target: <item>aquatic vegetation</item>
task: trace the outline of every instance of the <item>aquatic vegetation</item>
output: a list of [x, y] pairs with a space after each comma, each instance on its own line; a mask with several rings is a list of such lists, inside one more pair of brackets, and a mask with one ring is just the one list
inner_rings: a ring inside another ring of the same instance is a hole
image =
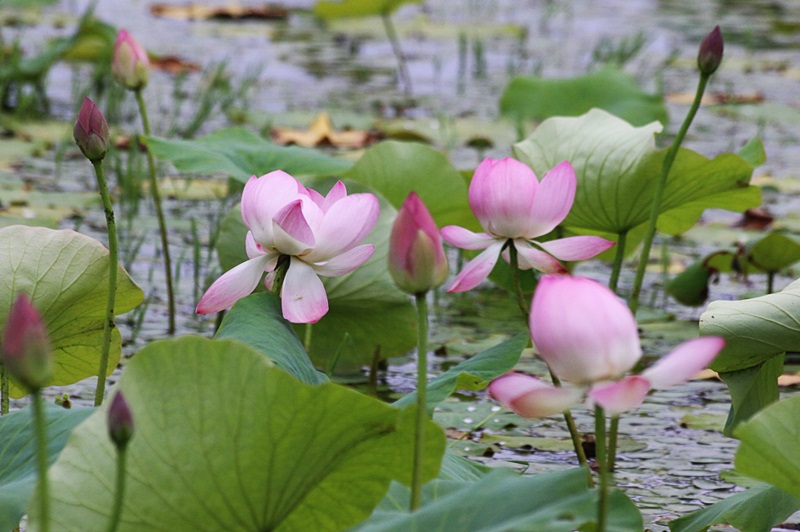
[[[745, 530], [764, 530], [800, 508], [796, 396], [780, 401], [777, 378], [797, 339], [798, 281], [764, 297], [710, 303], [700, 318], [700, 338], [647, 342], [647, 324], [639, 299], [657, 232], [675, 236], [694, 230], [707, 208], [742, 212], [761, 203], [761, 187], [751, 184], [752, 173], [766, 158], [757, 137], [736, 152], [707, 156], [683, 147], [710, 77], [721, 69], [724, 44], [718, 26], [702, 41], [695, 61], [700, 85], [672, 146], [658, 148], [667, 118], [663, 96], [642, 91], [631, 77], [608, 66], [572, 79], [514, 76], [500, 101], [500, 113], [516, 118], [518, 138], [513, 146], [513, 124], [496, 137], [488, 126], [466, 155], [447, 140], [439, 146], [389, 138], [347, 153], [343, 144], [283, 147], [267, 140], [274, 118], [257, 124], [254, 109], [225, 109], [236, 128], [206, 120], [218, 89], [187, 97], [176, 80], [172, 102], [158, 101], [159, 109], [194, 99], [199, 109], [179, 139], [173, 126], [160, 138], [150, 128], [144, 89], [159, 82], [154, 59], [129, 33], [95, 21], [95, 78], [72, 126], [75, 145], [95, 169], [108, 231], [108, 246], [75, 231], [16, 225], [0, 228], [0, 323], [3, 329], [0, 437], [0, 528], [13, 529], [26, 514], [29, 530], [410, 530], [644, 530], [643, 501], [635, 482], [614, 483], [627, 441], [619, 421], [665, 408], [653, 390], [677, 386], [709, 366], [729, 385], [731, 407], [724, 433], [739, 439], [735, 470], [763, 483], [669, 524], [673, 530], [699, 530], [725, 520]], [[665, 289], [684, 304], [702, 305], [714, 275], [757, 267], [772, 277], [798, 260], [791, 231], [776, 231], [731, 250], [715, 251]], [[144, 153], [162, 246], [146, 245], [148, 220], [131, 208], [125, 216], [123, 268], [117, 255], [113, 203], [102, 162], [112, 155], [109, 174], [123, 190], [136, 190], [144, 167], [138, 152]], [[415, 0], [318, 2], [314, 13], [323, 17], [381, 15], [409, 93], [412, 79], [389, 15]], [[553, 448], [576, 451], [545, 473], [486, 467], [478, 462], [491, 456], [517, 470], [530, 467], [508, 451], [529, 444], [545, 432]], [[112, 77], [135, 96], [143, 135], [121, 142], [115, 132], [127, 118], [103, 83]], [[471, 332], [484, 303], [479, 294], [494, 291], [504, 309], [502, 328], [478, 344]], [[70, 385], [97, 376], [94, 408], [67, 407], [86, 398], [57, 390], [60, 407], [44, 405], [48, 386]], [[479, 353], [440, 364], [440, 332], [457, 315], [457, 340]], [[155, 321], [158, 332], [117, 329], [118, 315], [131, 311], [130, 322]], [[645, 45], [641, 35], [608, 55], [625, 64]], [[77, 38], [61, 42], [45, 67], [78, 52]], [[183, 247], [173, 268], [167, 238], [167, 216]], [[171, 164], [181, 177], [159, 182], [155, 159]], [[224, 86], [237, 69], [224, 62], [211, 77]], [[476, 47], [475, 78], [486, 79], [487, 56]], [[377, 140], [390, 133], [375, 124], [355, 126]], [[72, 226], [88, 232], [101, 225], [77, 215]], [[568, 429], [551, 438], [555, 414], [563, 417]], [[122, 123], [109, 126], [100, 108], [111, 108]], [[455, 119], [437, 117], [443, 140]], [[398, 365], [416, 378], [392, 383]], [[186, 321], [178, 338], [171, 338], [181, 308]], [[671, 351], [656, 361], [642, 355], [660, 352], [670, 342]], [[202, 200], [181, 198], [194, 185]], [[31, 409], [13, 400], [32, 393]], [[146, 299], [134, 277], [151, 286]], [[662, 256], [665, 280], [672, 262]], [[166, 110], [174, 124], [181, 109]], [[79, 22], [87, 33], [90, 12]], [[166, 305], [157, 288], [165, 281]], [[210, 210], [192, 210], [205, 200]]]

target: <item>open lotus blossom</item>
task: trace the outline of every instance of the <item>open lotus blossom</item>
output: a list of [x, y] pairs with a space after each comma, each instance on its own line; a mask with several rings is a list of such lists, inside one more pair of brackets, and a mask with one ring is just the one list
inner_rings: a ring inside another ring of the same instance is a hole
[[[577, 180], [573, 167], [566, 160], [549, 171], [540, 182], [528, 166], [512, 158], [497, 160], [487, 158], [477, 167], [469, 188], [469, 204], [485, 232], [475, 233], [459, 226], [447, 226], [441, 229], [442, 238], [452, 245], [463, 249], [484, 251], [468, 263], [456, 277], [448, 292], [460, 292], [470, 290], [486, 279], [509, 240], [516, 250], [520, 269], [534, 269], [547, 273], [566, 272], [559, 260], [571, 261], [591, 258], [613, 246], [613, 242], [595, 236], [577, 236], [543, 242], [534, 240], [549, 233], [566, 218], [574, 202]], [[505, 260], [509, 260], [507, 249], [503, 254]]]
[[636, 322], [628, 307], [608, 288], [590, 279], [560, 275], [547, 275], [541, 279], [534, 295], [530, 318], [531, 337], [536, 348], [555, 375], [567, 383], [564, 387], [554, 387], [533, 377], [513, 372], [494, 380], [490, 386], [490, 394], [507, 407], [525, 417], [542, 417], [563, 411], [577, 403], [586, 395], [590, 401], [603, 407], [612, 416], [640, 405], [649, 391], [654, 388], [665, 388], [685, 382], [709, 364], [724, 346], [724, 339], [714, 336], [700, 337], [683, 343], [641, 374], [624, 376], [642, 356]]
[[271, 290], [278, 270], [288, 261], [281, 290], [283, 316], [293, 323], [314, 323], [327, 313], [329, 306], [324, 286], [319, 276], [340, 276], [350, 273], [367, 261], [375, 249], [372, 244], [358, 245], [373, 228], [379, 215], [379, 203], [374, 195], [365, 193], [348, 195], [344, 183], [337, 182], [326, 197], [305, 187], [284, 171], [274, 171], [258, 178], [252, 176], [245, 185], [241, 204], [242, 218], [248, 229], [245, 245], [249, 260], [231, 269], [214, 282], [198, 303], [197, 312], [203, 314], [215, 312], [228, 308], [237, 300], [250, 294], [256, 287], [263, 273], [268, 272], [264, 282]]

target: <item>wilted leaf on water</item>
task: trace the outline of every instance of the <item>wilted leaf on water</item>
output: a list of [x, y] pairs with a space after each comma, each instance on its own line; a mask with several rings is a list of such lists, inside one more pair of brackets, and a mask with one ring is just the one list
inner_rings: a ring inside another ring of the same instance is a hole
[[235, 20], [246, 19], [269, 20], [285, 20], [289, 14], [289, 10], [281, 6], [265, 4], [261, 5], [244, 5], [238, 2], [228, 2], [221, 5], [213, 6], [197, 3], [189, 3], [177, 5], [173, 4], [150, 4], [150, 13], [156, 16], [181, 20], [205, 20], [210, 19]]
[[763, 230], [769, 227], [774, 221], [774, 217], [766, 209], [760, 208], [756, 208], [754, 209], [749, 209], [744, 212], [741, 219], [734, 224], [733, 227], [755, 230]]
[[518, 120], [532, 120], [541, 121], [551, 117], [569, 117], [582, 115], [594, 108], [602, 109], [636, 126], [642, 126], [655, 122], [666, 124], [668, 120], [666, 108], [660, 96], [646, 93], [641, 90], [634, 78], [613, 67], [606, 67], [600, 70], [575, 78], [555, 79], [532, 76], [520, 76], [512, 79], [501, 97], [500, 110], [503, 115], [512, 117]]
[[778, 385], [782, 387], [787, 387], [800, 385], [800, 373], [789, 373], [781, 375], [778, 379]]
[[[135, 421], [135, 433], [127, 449], [127, 483], [119, 531], [128, 532], [147, 530], [299, 530], [342, 531], [368, 517], [394, 480], [410, 484], [414, 436], [415, 409], [400, 410], [336, 384], [307, 385], [274, 366], [264, 355], [239, 342], [188, 336], [151, 343], [132, 358], [117, 386], [124, 392]], [[51, 530], [105, 530], [112, 510], [116, 452], [107, 434], [107, 403], [76, 429], [55, 464], [48, 470], [51, 484]], [[430, 421], [425, 426], [424, 482], [437, 476], [445, 444], [442, 430]], [[31, 511], [31, 526], [39, 530], [38, 512]], [[35, 494], [30, 508], [37, 508]]]
[[335, 130], [329, 114], [324, 112], [317, 115], [308, 128], [304, 130], [277, 127], [272, 130], [272, 138], [275, 143], [281, 145], [294, 144], [306, 147], [314, 147], [327, 144], [337, 148], [355, 149], [362, 148], [373, 141], [376, 137], [371, 132], [347, 129], [343, 130]]
[[[103, 341], [103, 328], [108, 290], [108, 271], [109, 251], [96, 240], [70, 230], [54, 230], [36, 227], [10, 226], [0, 230], [0, 303], [0, 323], [5, 323], [12, 301], [20, 291], [25, 291], [41, 314], [49, 332], [56, 367], [51, 385], [67, 385], [97, 374]], [[115, 313], [119, 315], [132, 310], [143, 301], [143, 292], [120, 265], [117, 277]], [[118, 329], [113, 328], [108, 370], [109, 376], [115, 368], [121, 352], [121, 337]], [[12, 383], [11, 397], [21, 397], [26, 394]]]
[[[715, 92], [705, 93], [702, 98], [701, 105], [740, 104], [747, 104], [760, 103], [764, 101], [764, 95], [760, 92], [738, 93]], [[670, 103], [691, 105], [696, 97], [696, 92], [682, 92], [680, 93], [671, 93], [666, 95], [665, 100]]]

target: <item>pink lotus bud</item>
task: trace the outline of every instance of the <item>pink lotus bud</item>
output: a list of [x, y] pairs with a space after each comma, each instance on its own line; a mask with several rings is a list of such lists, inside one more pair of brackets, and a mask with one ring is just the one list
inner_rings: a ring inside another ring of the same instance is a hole
[[45, 386], [52, 379], [52, 352], [49, 339], [44, 322], [26, 294], [20, 292], [11, 308], [5, 328], [2, 349], [2, 363], [10, 376], [21, 385], [30, 391], [36, 391]]
[[401, 207], [392, 227], [389, 249], [389, 270], [397, 286], [402, 290], [411, 294], [421, 294], [440, 285], [446, 280], [449, 270], [438, 229], [429, 211], [416, 193], [411, 192]]
[[716, 26], [702, 41], [700, 46], [697, 60], [699, 69], [704, 76], [709, 76], [715, 72], [721, 63], [723, 56], [724, 44], [722, 35], [719, 26]]
[[130, 409], [125, 399], [122, 391], [120, 389], [115, 395], [108, 409], [107, 414], [109, 436], [112, 441], [118, 450], [124, 449], [132, 437], [134, 432], [134, 420]]
[[112, 64], [112, 71], [114, 76], [120, 84], [131, 90], [139, 90], [148, 83], [150, 65], [147, 53], [143, 47], [125, 30], [120, 30], [115, 43]]
[[578, 384], [587, 384], [605, 380], [616, 380], [633, 367], [642, 356], [636, 321], [627, 306], [608, 288], [590, 279], [559, 275], [546, 275], [540, 280], [533, 298], [530, 319], [531, 336], [534, 344], [553, 372], [563, 380]]
[[85, 98], [78, 114], [73, 130], [74, 139], [76, 143], [86, 158], [92, 161], [102, 160], [107, 152], [109, 141], [109, 134], [107, 122], [99, 108], [95, 105], [91, 99]]

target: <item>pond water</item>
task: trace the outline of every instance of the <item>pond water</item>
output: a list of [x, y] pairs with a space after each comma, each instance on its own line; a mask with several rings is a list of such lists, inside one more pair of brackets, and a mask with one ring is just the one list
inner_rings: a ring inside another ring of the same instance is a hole
[[[513, 75], [538, 73], [555, 77], [577, 76], [596, 66], [595, 52], [639, 40], [642, 48], [625, 66], [648, 91], [665, 91], [672, 120], [661, 142], [667, 142], [688, 108], [685, 96], [695, 90], [694, 60], [699, 40], [717, 23], [722, 26], [726, 41], [725, 59], [708, 92], [742, 100], [738, 105], [710, 105], [702, 107], [684, 145], [708, 156], [736, 150], [755, 135], [762, 137], [769, 161], [756, 171], [756, 182], [774, 185], [763, 199], [782, 227], [800, 231], [796, 177], [800, 162], [799, 81], [800, 5], [790, 1], [578, 0], [572, 1], [434, 0], [402, 7], [393, 17], [408, 64], [413, 89], [407, 94], [397, 76], [396, 60], [379, 19], [340, 21], [327, 26], [313, 18], [310, 1], [286, 1], [291, 15], [284, 21], [187, 21], [151, 16], [149, 0], [102, 0], [95, 10], [100, 19], [129, 30], [150, 50], [198, 64], [203, 71], [224, 62], [232, 88], [253, 82], [226, 114], [214, 111], [199, 129], [201, 134], [243, 119], [252, 129], [306, 125], [318, 111], [330, 111], [337, 126], [368, 127], [377, 122], [424, 130], [460, 169], [473, 168], [483, 156], [506, 157], [515, 138], [514, 126], [498, 119], [498, 98]], [[718, 433], [729, 405], [725, 385], [708, 379], [652, 394], [645, 406], [623, 420], [621, 432], [624, 437], [617, 480], [639, 503], [652, 530], [666, 530], [667, 521], [729, 495], [736, 487], [728, 473], [737, 444]], [[538, 471], [563, 468], [572, 462], [563, 427], [556, 418], [508, 429], [509, 415], [494, 408], [482, 393], [459, 395], [436, 414], [446, 425], [463, 432], [463, 439], [452, 444], [478, 461]], [[178, 274], [178, 332], [213, 333], [214, 321], [193, 313], [198, 295], [217, 274], [216, 258], [204, 248], [213, 226], [237, 199], [214, 199], [215, 181], [198, 179], [191, 186], [204, 199], [186, 199], [180, 189], [167, 203], [173, 260]], [[488, 286], [478, 293], [455, 295], [438, 294], [434, 308], [432, 374], [524, 329], [507, 294]], [[128, 357], [148, 341], [164, 337], [166, 308], [153, 207], [144, 201], [136, 222], [127, 227], [122, 219], [122, 256], [133, 278], [143, 286], [148, 299], [144, 309], [119, 321]], [[61, 147], [0, 173], [3, 180], [22, 175], [44, 190], [78, 193], [95, 190], [86, 161], [68, 156]], [[701, 310], [678, 306], [659, 293], [660, 273], [652, 272], [643, 301], [654, 303], [656, 319], [643, 325], [647, 354], [656, 357], [692, 334]], [[186, 76], [176, 101], [174, 75], [156, 72], [148, 89], [154, 133], [167, 132], [174, 120], [184, 124], [192, 120], [205, 78], [197, 72]], [[671, 261], [685, 265], [709, 251], [750, 237], [750, 233], [730, 227], [739, 215], [709, 211], [698, 226], [669, 248]], [[62, 0], [38, 13], [33, 26], [2, 29], [4, 38], [24, 37], [26, 50], [33, 52], [53, 36], [66, 35], [89, 2], [82, 0]], [[87, 68], [60, 64], [52, 70], [47, 89], [56, 117], [72, 122], [77, 104], [74, 86], [80, 85]], [[413, 354], [391, 360], [382, 378], [382, 392], [388, 396], [412, 390]], [[754, 276], [748, 284], [725, 277], [712, 288], [711, 299], [731, 298], [763, 289], [764, 280]], [[105, 224], [99, 211], [81, 209], [79, 214], [60, 223], [105, 240]], [[93, 379], [49, 393], [69, 393], [77, 404], [89, 404], [93, 395]], [[482, 152], [468, 146], [467, 139], [484, 131], [494, 143]], [[580, 266], [581, 274], [607, 279], [608, 266], [593, 263]], [[132, 102], [125, 103], [122, 116], [131, 119], [122, 129], [136, 130]], [[540, 362], [525, 356], [520, 368], [542, 373]], [[579, 409], [576, 417], [581, 428], [591, 431], [592, 421]], [[789, 271], [775, 282], [778, 290], [795, 277]], [[622, 278], [623, 288], [633, 275]]]

